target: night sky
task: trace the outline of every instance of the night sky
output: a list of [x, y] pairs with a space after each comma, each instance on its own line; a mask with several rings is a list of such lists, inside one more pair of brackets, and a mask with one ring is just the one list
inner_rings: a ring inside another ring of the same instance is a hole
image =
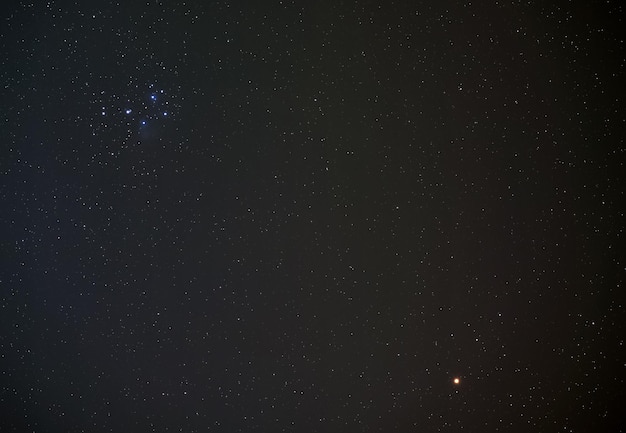
[[0, 32], [0, 432], [626, 432], [625, 168], [626, 150], [624, 11], [619, 1], [524, 2], [518, 1], [179, 1], [3, 1]]

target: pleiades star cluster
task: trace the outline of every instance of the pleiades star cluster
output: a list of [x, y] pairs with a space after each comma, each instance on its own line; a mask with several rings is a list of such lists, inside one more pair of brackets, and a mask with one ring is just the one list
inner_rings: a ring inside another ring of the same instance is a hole
[[2, 432], [615, 432], [626, 431], [625, 273], [624, 224], [625, 199], [624, 10], [621, 2], [429, 1], [8, 1], [2, 2], [0, 33], [0, 426]]

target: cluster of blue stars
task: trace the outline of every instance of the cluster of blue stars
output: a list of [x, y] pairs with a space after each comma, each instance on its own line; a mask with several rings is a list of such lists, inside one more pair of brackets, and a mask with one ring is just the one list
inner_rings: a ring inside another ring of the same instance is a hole
[[[164, 89], [151, 84], [141, 90], [141, 86], [136, 86], [125, 98], [121, 98], [117, 95], [102, 91], [94, 102], [99, 104], [100, 109], [98, 118], [92, 118], [90, 124], [93, 129], [93, 135], [97, 136], [107, 131], [114, 132], [119, 130], [116, 134], [123, 143], [128, 143], [136, 139], [138, 143], [148, 139], [154, 139], [159, 137], [165, 120], [172, 118], [172, 111], [177, 107], [176, 103], [171, 101]], [[140, 90], [138, 94], [134, 89]], [[125, 103], [119, 104], [125, 99]]]
[[[127, 116], [133, 116], [138, 115], [140, 127], [145, 127], [159, 119], [167, 118], [169, 114], [168, 108], [169, 104], [165, 97], [165, 93], [162, 89], [157, 91], [149, 93], [148, 102], [146, 103], [142, 103], [138, 109], [136, 110], [130, 107], [126, 108], [124, 111]], [[148, 89], [152, 90], [155, 86], [151, 85]]]

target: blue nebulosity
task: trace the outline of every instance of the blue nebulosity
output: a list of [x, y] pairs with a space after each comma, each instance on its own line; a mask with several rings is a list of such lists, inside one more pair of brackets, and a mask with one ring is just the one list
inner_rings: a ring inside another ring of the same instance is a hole
[[[127, 88], [116, 89], [116, 92], [101, 92], [101, 97], [98, 109], [98, 121], [94, 121], [91, 125], [93, 129], [93, 136], [99, 136], [106, 132], [107, 134], [121, 131], [122, 133], [114, 138], [115, 142], [120, 142], [124, 144], [137, 144], [147, 140], [160, 140], [164, 120], [176, 118], [171, 111], [172, 107], [177, 107], [175, 100], [171, 100], [165, 90], [151, 84], [143, 87], [143, 91], [138, 92], [136, 86], [131, 86]], [[124, 94], [126, 102], [122, 105], [118, 105], [119, 94]]]

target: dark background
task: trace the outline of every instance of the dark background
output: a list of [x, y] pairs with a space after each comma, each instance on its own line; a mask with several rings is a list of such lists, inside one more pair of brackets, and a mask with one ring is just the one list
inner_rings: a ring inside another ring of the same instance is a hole
[[3, 1], [0, 31], [0, 228], [0, 431], [28, 432], [260, 431], [329, 432], [616, 432], [625, 430], [624, 157], [624, 12], [620, 2], [283, 1], [217, 2], [193, 0], [185, 2]]

